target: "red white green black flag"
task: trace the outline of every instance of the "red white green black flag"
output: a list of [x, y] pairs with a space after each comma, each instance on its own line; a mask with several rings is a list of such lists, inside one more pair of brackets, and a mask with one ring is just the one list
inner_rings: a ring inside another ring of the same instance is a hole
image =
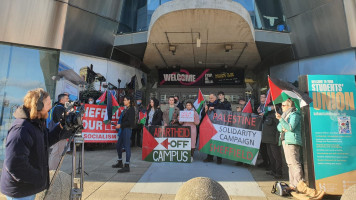
[[268, 76], [268, 80], [270, 88], [271, 97], [274, 104], [282, 103], [288, 99], [290, 99], [294, 102], [295, 106], [299, 111], [301, 109], [300, 108], [305, 106], [311, 103], [312, 99], [306, 94], [302, 92], [294, 86], [292, 84], [276, 79], [269, 77]]

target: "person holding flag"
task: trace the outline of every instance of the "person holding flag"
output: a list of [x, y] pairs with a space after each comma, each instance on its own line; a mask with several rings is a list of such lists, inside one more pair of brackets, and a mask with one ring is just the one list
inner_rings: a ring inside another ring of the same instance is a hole
[[194, 103], [193, 105], [195, 109], [199, 116], [200, 121], [202, 117], [201, 116], [203, 109], [204, 111], [204, 106], [205, 100], [203, 95], [200, 89], [199, 88], [198, 97]]
[[[133, 106], [134, 102], [132, 97], [130, 96], [125, 96], [124, 99], [124, 105], [126, 108], [122, 113], [122, 117], [121, 124], [117, 124], [115, 128], [118, 129], [122, 128], [122, 131], [118, 141], [117, 147], [118, 155], [118, 159], [117, 168], [122, 168], [117, 171], [118, 173], [129, 172], [130, 170], [130, 166], [129, 168], [131, 153], [131, 149], [130, 145], [132, 130], [135, 126], [136, 125], [135, 118], [135, 110]], [[122, 147], [125, 146], [126, 154], [126, 161], [124, 165], [123, 166], [122, 157]]]
[[302, 168], [300, 160], [300, 148], [302, 147], [301, 126], [301, 121], [300, 108], [309, 104], [312, 102], [312, 99], [306, 94], [297, 89], [296, 87], [291, 84], [275, 79], [268, 77], [269, 87], [270, 85], [271, 98], [274, 105], [282, 102], [282, 115], [276, 112], [276, 117], [279, 121], [277, 128], [280, 133], [279, 141], [279, 145], [282, 145], [284, 152], [286, 161], [288, 166], [289, 174], [290, 189], [295, 190], [299, 182], [303, 180], [303, 175]]
[[282, 144], [285, 156], [286, 161], [288, 166], [290, 187], [293, 191], [297, 187], [298, 183], [303, 179], [303, 175], [302, 168], [300, 160], [300, 149], [302, 145], [301, 130], [301, 122], [300, 124], [301, 118], [300, 113], [294, 106], [292, 99], [288, 99], [282, 103], [282, 108], [283, 114], [275, 113], [276, 117], [279, 121], [277, 128], [280, 133], [279, 145]]

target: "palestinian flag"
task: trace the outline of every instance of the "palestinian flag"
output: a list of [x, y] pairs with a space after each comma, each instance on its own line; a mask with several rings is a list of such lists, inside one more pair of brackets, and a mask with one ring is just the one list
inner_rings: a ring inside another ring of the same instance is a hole
[[305, 106], [311, 103], [312, 99], [306, 94], [301, 91], [291, 84], [280, 80], [269, 77], [268, 76], [268, 80], [270, 88], [271, 98], [274, 104], [282, 103], [283, 102], [288, 99], [290, 99], [294, 102], [295, 106], [299, 111], [301, 109], [300, 108]]
[[143, 111], [139, 112], [139, 124], [141, 124], [145, 125], [147, 116], [147, 112], [141, 112]]
[[105, 105], [105, 102], [104, 104], [107, 92], [106, 91], [96, 100], [96, 104], [99, 105]]
[[270, 91], [269, 89], [266, 96], [266, 100], [264, 106], [264, 114], [265, 116], [268, 112], [268, 109], [266, 109], [267, 107], [270, 103], [272, 101], [270, 93]]
[[245, 106], [242, 111], [244, 113], [253, 113], [252, 106], [250, 100], [252, 99], [249, 99], [249, 100]]
[[105, 114], [104, 119], [104, 123], [107, 124], [112, 120], [112, 114], [113, 116], [118, 109], [119, 109], [119, 105], [113, 95], [110, 91], [107, 92], [108, 96], [107, 101], [107, 105]]
[[199, 118], [201, 118], [201, 112], [202, 112], [205, 101], [204, 97], [200, 89], [199, 90], [198, 97], [196, 101], [194, 102], [193, 106], [194, 106], [196, 110], [199, 115]]

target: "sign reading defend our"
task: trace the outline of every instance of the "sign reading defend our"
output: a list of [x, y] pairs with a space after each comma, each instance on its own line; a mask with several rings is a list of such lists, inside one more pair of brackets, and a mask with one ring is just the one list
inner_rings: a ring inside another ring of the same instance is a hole
[[155, 162], [174, 162], [191, 163], [191, 132], [190, 127], [182, 126], [150, 126], [143, 128], [143, 133], [142, 156], [142, 160], [146, 161]]
[[[83, 116], [83, 127], [82, 134], [84, 138], [85, 143], [116, 143], [118, 140], [117, 134], [117, 130], [110, 123], [106, 125], [103, 122], [106, 111], [106, 106], [104, 105], [85, 104], [85, 112]], [[115, 113], [112, 117], [112, 122], [117, 123], [122, 111], [123, 107], [120, 107]]]
[[251, 113], [245, 113], [233, 111], [219, 110], [214, 110], [214, 112], [210, 112], [206, 115], [201, 124], [200, 127], [199, 150], [205, 153], [216, 156], [253, 165], [255, 165], [257, 158], [261, 141], [262, 117]]

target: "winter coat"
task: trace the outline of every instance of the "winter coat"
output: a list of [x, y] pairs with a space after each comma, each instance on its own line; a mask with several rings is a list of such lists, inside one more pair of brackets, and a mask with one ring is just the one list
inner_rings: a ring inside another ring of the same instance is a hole
[[225, 98], [223, 102], [220, 101], [220, 99], [217, 103], [217, 106], [213, 109], [227, 110], [231, 111], [231, 106], [230, 102], [228, 102]]
[[218, 103], [217, 99], [216, 101], [212, 102], [214, 103], [208, 102], [207, 107], [208, 105], [208, 110], [206, 113], [205, 111], [205, 107], [202, 108], [201, 117], [201, 122], [203, 120], [205, 116], [209, 111], [210, 106], [211, 107], [214, 107], [214, 109], [218, 109], [216, 107]]
[[[150, 125], [155, 126], [161, 126], [162, 124], [163, 118], [162, 120], [163, 113], [160, 108], [157, 108], [154, 113], [153, 115], [152, 124]], [[147, 113], [146, 124], [144, 125], [148, 126], [149, 124], [148, 125], [149, 118], [149, 114], [150, 110], [148, 110]]]
[[59, 141], [61, 137], [61, 130], [60, 126], [56, 126], [50, 133], [45, 124], [45, 120], [38, 120], [40, 119], [33, 120], [29, 119], [29, 111], [21, 105], [14, 114], [15, 120], [8, 132], [6, 144], [6, 149], [5, 158], [2, 170], [1, 181], [1, 192], [10, 197], [19, 198], [33, 195], [42, 191], [49, 187], [49, 176], [48, 153], [49, 147]]
[[[194, 108], [189, 111], [194, 111], [194, 122], [181, 122], [179, 123], [183, 126], [190, 126], [191, 130], [191, 134], [192, 142], [191, 140], [192, 148], [195, 148], [196, 138], [197, 133], [196, 126], [199, 125], [200, 120], [199, 117], [198, 113], [196, 112]], [[188, 111], [186, 108], [185, 111]]]
[[180, 108], [178, 109], [180, 110], [184, 110], [184, 107], [182, 103], [180, 102], [179, 101], [176, 107]]
[[169, 110], [170, 106], [168, 109], [163, 112], [163, 125], [167, 124], [169, 126], [175, 125], [179, 125], [179, 123], [178, 119], [179, 113], [180, 111], [178, 107], [174, 107], [174, 111], [172, 117], [172, 122], [174, 119], [174, 123], [171, 123], [171, 121], [169, 121]]
[[277, 131], [277, 126], [279, 122], [277, 118], [275, 117], [275, 113], [274, 111], [270, 111], [265, 118], [264, 123], [263, 121], [262, 138], [262, 143], [274, 144], [277, 145], [279, 140], [280, 135], [278, 129]]
[[[286, 132], [285, 133], [285, 143], [288, 144], [293, 144], [302, 146], [301, 129], [301, 119], [300, 112], [298, 111], [293, 111], [289, 116], [288, 120], [286, 122], [282, 117], [279, 121], [277, 128], [279, 132], [282, 132], [282, 128], [286, 129], [288, 131]], [[279, 144], [280, 146], [282, 142], [280, 136], [279, 139]]]
[[135, 117], [135, 108], [131, 106], [130, 107], [124, 110], [122, 119], [121, 123], [121, 127], [122, 129], [126, 128], [130, 128], [131, 129], [135, 128], [136, 124]]

